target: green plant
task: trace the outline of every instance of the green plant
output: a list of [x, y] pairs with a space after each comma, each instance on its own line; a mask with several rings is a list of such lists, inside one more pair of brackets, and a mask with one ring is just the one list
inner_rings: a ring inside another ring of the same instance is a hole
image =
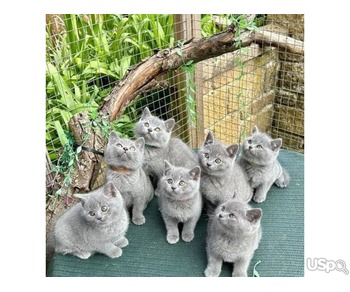
[[258, 265], [262, 262], [259, 260], [260, 261], [256, 262], [253, 268], [253, 277], [260, 277], [260, 276], [257, 270], [256, 269], [257, 265]]

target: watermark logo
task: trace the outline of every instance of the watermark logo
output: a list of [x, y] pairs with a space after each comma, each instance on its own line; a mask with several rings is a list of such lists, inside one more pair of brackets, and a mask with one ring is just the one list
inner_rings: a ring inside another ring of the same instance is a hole
[[328, 273], [335, 270], [341, 272], [345, 273], [347, 275], [349, 274], [349, 270], [346, 268], [346, 264], [345, 261], [340, 259], [335, 261], [333, 260], [328, 260], [324, 258], [316, 258], [310, 259], [312, 258], [307, 258], [306, 262], [306, 266], [308, 270], [313, 271], [317, 270], [324, 271]]

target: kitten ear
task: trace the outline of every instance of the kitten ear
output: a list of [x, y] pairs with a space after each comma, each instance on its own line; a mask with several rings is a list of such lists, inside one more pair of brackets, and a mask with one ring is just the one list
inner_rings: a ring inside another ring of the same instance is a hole
[[175, 120], [172, 118], [170, 119], [169, 119], [165, 121], [164, 122], [165, 127], [167, 132], [171, 132], [175, 124]]
[[205, 145], [214, 143], [214, 137], [211, 131], [209, 131], [204, 144]]
[[120, 140], [120, 138], [116, 132], [115, 131], [111, 131], [108, 142], [110, 144], [114, 144], [115, 142]]
[[238, 144], [234, 144], [230, 145], [230, 146], [226, 148], [226, 150], [230, 158], [234, 158], [236, 156], [239, 146]]
[[274, 151], [278, 150], [281, 147], [282, 143], [282, 139], [280, 138], [278, 138], [270, 141], [272, 150]]
[[79, 193], [73, 195], [73, 196], [78, 199], [79, 199], [83, 207], [88, 198], [89, 194], [77, 194]]
[[252, 134], [259, 133], [259, 130], [257, 126], [255, 125], [253, 129]]
[[171, 164], [166, 160], [164, 160], [165, 166], [164, 171], [164, 175], [166, 175], [171, 169]]
[[194, 167], [194, 168], [190, 170], [189, 174], [191, 179], [196, 181], [199, 180], [201, 172], [201, 170], [199, 166], [198, 166]]
[[246, 217], [249, 222], [254, 223], [258, 223], [262, 216], [262, 209], [258, 208], [253, 208], [255, 209], [248, 210], [246, 213]]
[[152, 116], [152, 115], [149, 109], [147, 108], [149, 107], [145, 107], [141, 116], [141, 119], [144, 119], [148, 117]]
[[142, 137], [139, 138], [134, 142], [136, 147], [140, 150], [143, 151], [144, 149], [145, 143], [145, 139]]
[[103, 189], [103, 194], [108, 197], [110, 198], [115, 197], [116, 197], [120, 194], [116, 187], [115, 186], [113, 182], [110, 181], [106, 183]]

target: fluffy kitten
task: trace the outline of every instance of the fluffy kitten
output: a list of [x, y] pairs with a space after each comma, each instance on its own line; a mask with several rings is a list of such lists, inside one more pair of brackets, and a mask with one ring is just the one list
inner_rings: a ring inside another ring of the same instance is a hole
[[137, 225], [141, 225], [145, 223], [145, 219], [143, 212], [146, 208], [149, 202], [153, 198], [154, 192], [152, 184], [149, 178], [145, 173], [142, 167], [144, 150], [144, 138], [139, 138], [135, 141], [127, 139], [122, 139], [112, 130], [105, 153], [105, 159], [107, 164], [106, 175], [106, 181], [112, 181], [118, 189], [122, 195], [127, 208], [132, 208], [132, 222]]
[[104, 254], [112, 258], [116, 258], [122, 255], [122, 247], [128, 246], [128, 240], [124, 237], [128, 227], [129, 219], [124, 207], [123, 200], [120, 193], [115, 187], [113, 183], [110, 182], [105, 185], [87, 194], [78, 194], [74, 195], [81, 201], [62, 214], [56, 222], [53, 234], [54, 240], [55, 251], [61, 253], [74, 255], [82, 259], [86, 259], [96, 252]]
[[247, 176], [241, 167], [234, 161], [238, 150], [238, 145], [234, 144], [227, 147], [218, 141], [214, 141], [214, 135], [209, 131], [205, 142], [201, 149], [198, 152], [199, 162], [202, 170], [200, 190], [203, 196], [212, 204], [216, 207], [219, 204], [233, 198], [246, 202], [250, 201], [252, 196], [252, 189], [249, 184]]
[[187, 168], [192, 168], [197, 165], [198, 165], [196, 157], [189, 147], [178, 138], [171, 138], [171, 132], [175, 124], [175, 119], [169, 119], [164, 121], [152, 115], [147, 107], [143, 111], [142, 115], [135, 127], [135, 135], [138, 137], [143, 137], [145, 140], [144, 167], [147, 173], [157, 182], [164, 172], [164, 160], [168, 160], [172, 164], [176, 166], [181, 166]]
[[252, 135], [243, 142], [242, 151], [238, 160], [240, 165], [241, 165], [247, 174], [250, 184], [255, 191], [253, 199], [258, 203], [265, 201], [267, 193], [274, 182], [278, 187], [283, 188], [289, 184], [290, 178], [288, 172], [281, 166], [277, 159], [282, 142], [282, 138], [272, 139], [267, 134], [259, 132], [259, 131], [256, 125], [253, 130]]
[[165, 167], [164, 174], [159, 181], [158, 185], [159, 203], [160, 211], [164, 220], [167, 232], [167, 241], [171, 244], [176, 243], [179, 239], [179, 234], [178, 223], [182, 222], [183, 224], [182, 235], [181, 236], [184, 241], [189, 242], [194, 238], [194, 230], [201, 214], [202, 206], [202, 198], [199, 191], [200, 179], [200, 169], [198, 165], [192, 169], [188, 169], [180, 167], [176, 167], [165, 161]]
[[247, 276], [247, 270], [254, 253], [258, 247], [261, 236], [261, 231], [260, 220], [262, 216], [262, 210], [258, 208], [253, 209], [246, 203], [232, 199], [217, 207], [214, 214], [209, 219], [208, 225], [207, 244], [206, 248], [208, 261], [207, 267], [204, 273], [208, 277], [215, 277], [220, 275], [222, 264], [224, 262], [234, 263], [234, 267], [232, 276], [239, 277]]

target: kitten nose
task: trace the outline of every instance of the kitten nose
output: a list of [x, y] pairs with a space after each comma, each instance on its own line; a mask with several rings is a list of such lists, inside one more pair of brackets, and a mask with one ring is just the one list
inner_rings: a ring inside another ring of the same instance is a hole
[[171, 187], [172, 190], [175, 190], [177, 188], [175, 187]]
[[127, 147], [123, 147], [123, 150], [126, 151], [129, 149]]
[[252, 149], [254, 147], [250, 146], [249, 145], [249, 149]]
[[148, 132], [152, 132], [152, 129], [148, 129]]
[[213, 164], [208, 163], [207, 162], [207, 167], [209, 167]]
[[102, 219], [102, 217], [96, 217], [97, 220], [101, 221]]
[[221, 214], [219, 214], [219, 218], [223, 218], [223, 215]]

